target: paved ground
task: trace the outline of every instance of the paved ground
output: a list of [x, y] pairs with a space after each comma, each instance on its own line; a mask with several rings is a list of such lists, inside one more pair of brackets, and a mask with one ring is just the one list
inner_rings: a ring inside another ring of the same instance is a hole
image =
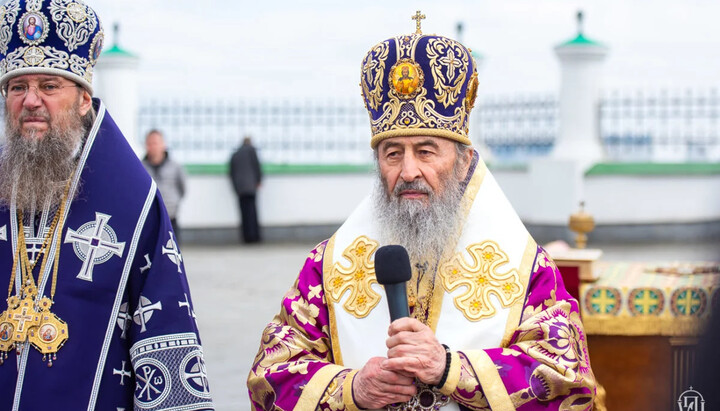
[[[296, 244], [274, 244], [253, 246], [235, 246], [213, 247], [189, 246], [183, 252], [204, 347], [208, 372], [215, 405], [221, 411], [250, 409], [245, 381], [251, 364], [259, 346], [261, 332], [266, 324], [278, 311], [281, 298], [294, 281], [309, 251], [314, 247], [314, 243]], [[621, 260], [642, 261], [704, 261], [720, 259], [720, 244], [656, 244], [625, 246], [603, 246], [604, 260], [613, 261]]]

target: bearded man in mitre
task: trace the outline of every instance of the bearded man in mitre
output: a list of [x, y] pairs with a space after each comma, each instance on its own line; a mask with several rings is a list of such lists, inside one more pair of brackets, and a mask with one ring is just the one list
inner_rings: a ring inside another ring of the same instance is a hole
[[[14, 0], [2, 4], [0, 26], [0, 83], [5, 111], [5, 133], [0, 151], [0, 286], [9, 293], [0, 300], [0, 328], [9, 332], [0, 333], [0, 410], [60, 410], [172, 409], [195, 410], [212, 408], [198, 331], [183, 264], [166, 210], [156, 187], [100, 100], [92, 98], [92, 74], [103, 41], [103, 29], [96, 12], [78, 0]], [[29, 41], [20, 26], [29, 13], [44, 21], [45, 37]]]
[[[370, 143], [375, 154], [378, 174], [376, 187], [329, 240], [322, 242], [309, 255], [295, 283], [285, 295], [279, 313], [267, 326], [247, 382], [254, 409], [339, 410], [378, 409], [403, 410], [585, 410], [592, 409], [596, 386], [590, 364], [577, 301], [566, 292], [558, 268], [529, 234], [468, 138], [468, 117], [473, 106], [477, 84], [476, 65], [468, 49], [450, 38], [418, 33], [390, 38], [374, 46], [364, 58], [361, 84], [365, 104], [370, 116], [372, 137]], [[409, 252], [411, 278], [405, 285], [409, 315], [389, 323], [387, 297], [376, 278], [375, 255], [380, 246], [401, 245]], [[395, 70], [411, 63], [422, 80], [415, 91], [405, 93], [388, 79], [399, 78]]]

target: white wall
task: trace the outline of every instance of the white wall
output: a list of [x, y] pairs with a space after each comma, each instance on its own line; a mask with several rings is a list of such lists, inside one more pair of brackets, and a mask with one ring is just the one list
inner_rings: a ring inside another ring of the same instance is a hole
[[586, 189], [587, 211], [594, 215], [598, 223], [607, 224], [681, 223], [720, 220], [720, 176], [593, 176], [586, 178]]
[[[703, 176], [592, 176], [583, 178], [583, 198], [586, 203], [586, 210], [594, 216], [597, 224], [653, 224], [699, 222], [720, 220], [720, 175]], [[292, 175], [270, 175], [266, 177], [258, 195], [259, 219], [264, 226], [287, 226], [337, 224], [343, 221], [372, 189], [374, 178], [371, 174], [296, 174]], [[533, 180], [528, 171], [500, 171], [493, 173], [521, 218], [527, 223], [565, 225], [571, 212], [578, 211], [568, 202], [577, 194], [563, 192], [571, 189], [558, 182]], [[179, 219], [185, 228], [215, 228], [234, 227], [239, 224], [238, 206], [228, 178], [223, 175], [191, 175], [188, 184], [188, 196], [182, 204]]]
[[[260, 223], [265, 226], [285, 226], [335, 224], [343, 221], [372, 189], [374, 178], [369, 174], [297, 174], [293, 175], [266, 175], [258, 194], [257, 203]], [[187, 196], [181, 206], [179, 218], [184, 228], [216, 228], [239, 226], [239, 205], [228, 177], [224, 175], [190, 175], [188, 181]]]

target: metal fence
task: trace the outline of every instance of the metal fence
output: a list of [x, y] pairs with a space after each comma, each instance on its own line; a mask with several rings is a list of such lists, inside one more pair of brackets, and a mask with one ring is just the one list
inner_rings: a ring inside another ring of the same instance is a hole
[[369, 149], [369, 137], [368, 116], [361, 104], [326, 102], [317, 103], [261, 102], [229, 101], [213, 103], [172, 101], [174, 102], [151, 102], [140, 107], [138, 136], [144, 136], [149, 129], [156, 128], [163, 130], [173, 155], [183, 163], [207, 163], [214, 164], [227, 162], [235, 148], [239, 146], [244, 136], [251, 136], [263, 162], [279, 164], [366, 164], [372, 162], [372, 154]]
[[600, 134], [609, 158], [618, 161], [691, 162], [720, 162], [720, 97], [716, 89], [698, 91], [690, 90], [681, 91], [637, 92], [632, 93], [610, 92], [603, 97], [600, 108]]
[[[278, 164], [367, 164], [372, 162], [368, 116], [360, 101], [344, 102], [323, 101], [291, 102], [242, 100], [209, 102], [193, 101], [152, 101], [141, 104], [138, 135], [142, 137], [151, 127], [163, 130], [175, 157], [184, 163], [224, 164], [245, 135], [251, 135], [264, 162]], [[598, 106], [600, 135], [609, 161], [720, 161], [720, 129], [717, 124], [720, 113], [720, 97], [715, 89], [702, 92], [606, 93]], [[548, 154], [552, 149], [558, 128], [558, 101], [553, 94], [482, 98], [471, 116], [470, 137], [477, 144], [483, 144], [492, 152], [494, 162], [524, 162], [531, 158]]]

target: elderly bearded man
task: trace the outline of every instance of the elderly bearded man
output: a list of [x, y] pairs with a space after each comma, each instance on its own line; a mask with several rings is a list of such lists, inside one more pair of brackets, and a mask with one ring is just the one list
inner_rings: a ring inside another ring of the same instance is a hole
[[[389, 39], [373, 47], [363, 61], [361, 83], [365, 103], [371, 118], [372, 141], [379, 171], [378, 187], [329, 240], [320, 244], [310, 253], [296, 283], [285, 295], [280, 312], [266, 328], [248, 382], [252, 404], [259, 409], [336, 410], [340, 409], [473, 410], [591, 409], [596, 390], [576, 301], [565, 291], [560, 274], [545, 252], [533, 241], [475, 150], [471, 150], [467, 126], [477, 87], [476, 66], [469, 51], [453, 39], [418, 32]], [[379, 245], [401, 244], [409, 251], [413, 275], [406, 288], [411, 316], [389, 323], [385, 295], [375, 279], [374, 254]], [[407, 66], [421, 77], [417, 88], [410, 93], [394, 86]]]
[[[0, 81], [6, 109], [5, 143], [0, 149], [0, 265], [9, 294], [0, 301], [0, 328], [12, 331], [0, 335], [0, 410], [78, 409], [172, 409], [195, 410], [212, 408], [199, 338], [182, 258], [175, 242], [170, 221], [156, 187], [100, 101], [92, 98], [92, 71], [103, 40], [102, 26], [94, 10], [75, 0], [13, 1], [3, 4], [0, 25]], [[42, 37], [28, 41], [21, 28], [28, 18], [41, 18], [44, 29]]]

